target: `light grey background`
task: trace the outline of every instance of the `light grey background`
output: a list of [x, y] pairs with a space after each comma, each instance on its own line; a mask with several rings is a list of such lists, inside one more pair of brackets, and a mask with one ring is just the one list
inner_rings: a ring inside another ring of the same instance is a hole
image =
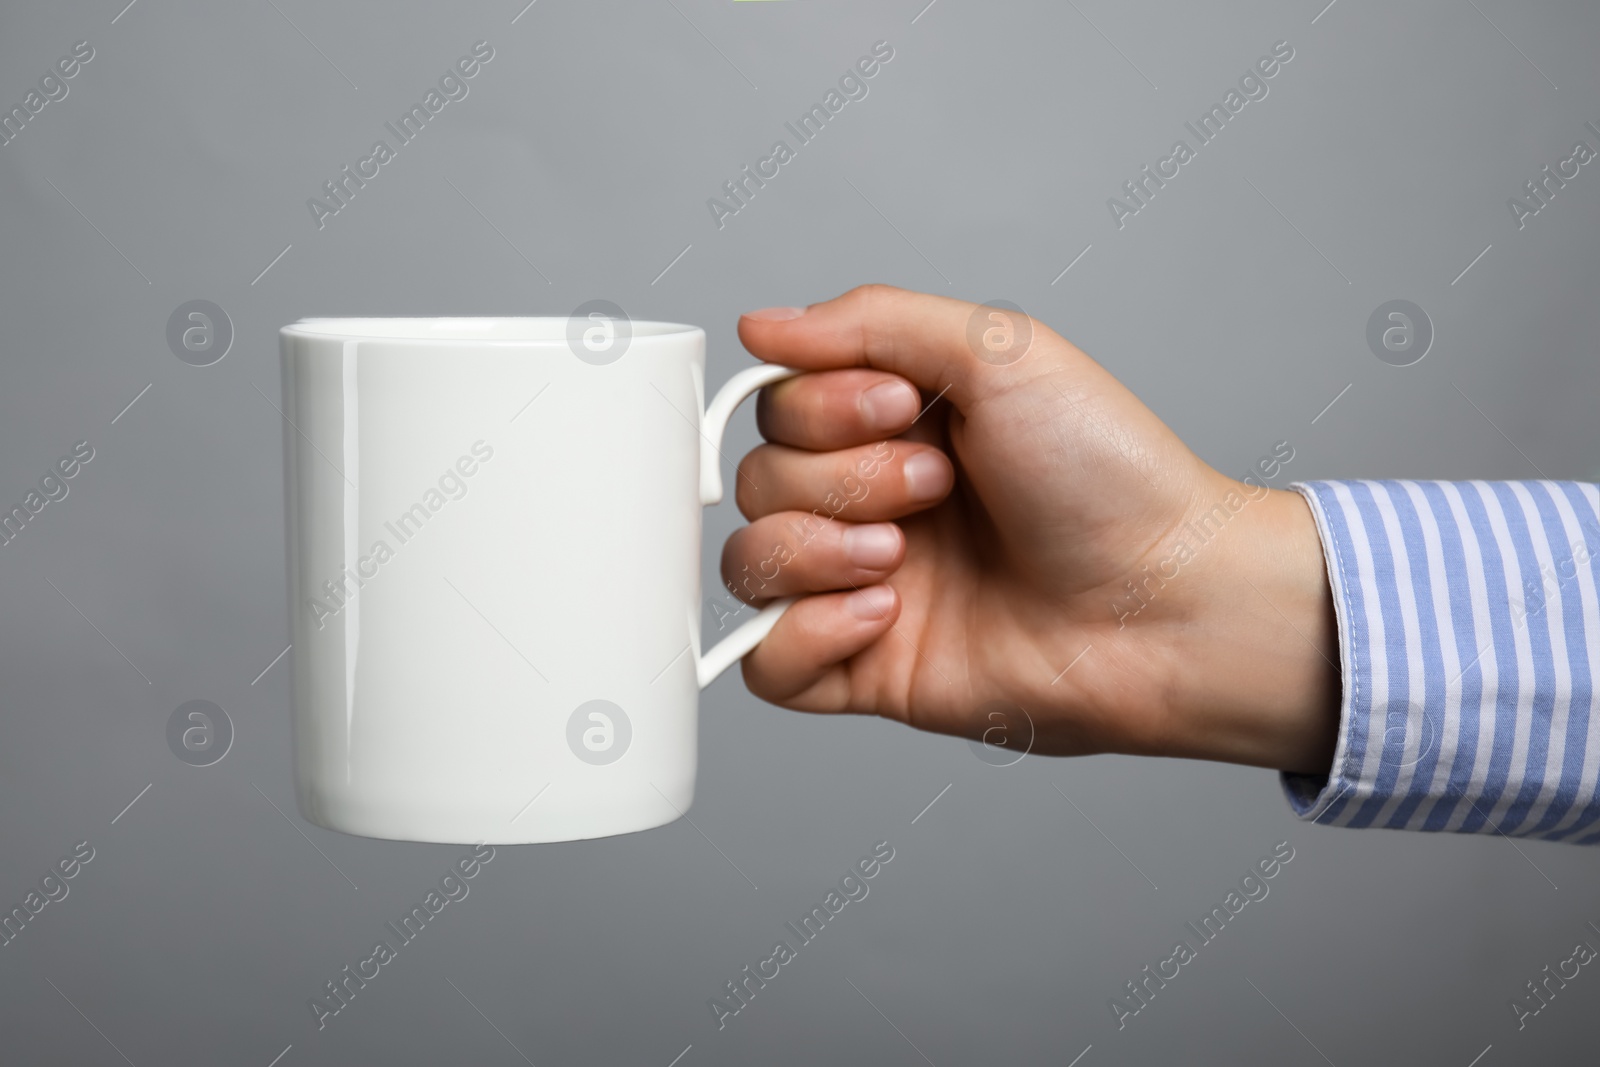
[[[714, 384], [749, 363], [732, 330], [740, 310], [823, 299], [866, 280], [1019, 304], [1095, 354], [1213, 464], [1237, 474], [1283, 439], [1296, 449], [1284, 476], [1595, 477], [1600, 173], [1590, 166], [1519, 232], [1505, 202], [1600, 120], [1600, 8], [1574, 2], [1224, 3], [710, 2], [231, 3], [6, 3], [0, 13], [0, 102], [9, 108], [79, 39], [96, 57], [0, 156], [0, 500], [11, 505], [80, 438], [97, 456], [0, 557], [0, 897], [8, 907], [81, 839], [97, 856], [0, 957], [0, 1060], [44, 1064], [508, 1064], [981, 1063], [1471, 1063], [1557, 1063], [1592, 1054], [1600, 979], [1587, 971], [1519, 1033], [1508, 1000], [1596, 923], [1597, 853], [1569, 846], [1313, 828], [1292, 819], [1267, 771], [1110, 757], [986, 767], [964, 745], [873, 720], [803, 718], [760, 704], [731, 673], [706, 694], [695, 823], [595, 842], [500, 849], [470, 889], [320, 1033], [305, 1002], [426, 892], [464, 848], [367, 841], [314, 829], [293, 812], [288, 715], [286, 643], [276, 327], [306, 314], [565, 313], [592, 297], [709, 329]], [[720, 1033], [706, 1003], [881, 838], [897, 852], [871, 888]], [[480, 38], [496, 53], [470, 87], [320, 232], [304, 204]], [[1106, 1004], [1280, 840], [1297, 851], [1271, 888], [1120, 1033]], [[720, 231], [704, 203], [882, 38], [896, 54], [856, 101]], [[1297, 55], [1211, 146], [1120, 231], [1105, 204], [1281, 38]], [[237, 331], [227, 358], [201, 369], [175, 359], [163, 336], [172, 309], [196, 297], [221, 304]], [[1366, 349], [1366, 317], [1392, 297], [1417, 301], [1437, 329], [1427, 358], [1397, 370]], [[237, 730], [225, 760], [195, 769], [167, 750], [165, 720], [191, 698], [220, 703]], [[739, 520], [727, 504], [707, 517], [707, 597], [722, 539]], [[755, 440], [745, 413], [725, 450], [736, 456]]]

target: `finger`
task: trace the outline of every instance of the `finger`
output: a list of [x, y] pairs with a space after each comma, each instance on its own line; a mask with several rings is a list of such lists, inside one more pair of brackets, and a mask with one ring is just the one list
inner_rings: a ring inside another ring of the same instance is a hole
[[[1047, 327], [1022, 313], [879, 285], [869, 285], [807, 308], [771, 308], [743, 315], [737, 324], [741, 342], [756, 357], [810, 371], [866, 366], [901, 375], [932, 396], [948, 388], [951, 401], [965, 411], [973, 401], [1016, 380], [1016, 376], [996, 372], [1016, 364], [1036, 348], [1055, 356], [1065, 344]], [[998, 336], [1012, 338], [1004, 350], [990, 348], [991, 325], [1003, 326]]]
[[849, 671], [845, 662], [889, 631], [900, 611], [900, 600], [891, 586], [877, 585], [846, 593], [822, 594], [801, 599], [785, 612], [769, 635], [742, 662], [742, 672], [749, 690], [762, 699], [798, 710], [817, 712], [852, 711]]
[[724, 585], [746, 603], [759, 603], [781, 596], [873, 586], [887, 579], [904, 562], [905, 534], [894, 523], [859, 523], [822, 520], [807, 512], [785, 512], [766, 516], [734, 532], [724, 544], [721, 567]]
[[762, 389], [757, 406], [757, 423], [763, 436], [769, 441], [817, 451], [829, 451], [870, 443], [900, 434], [914, 423], [923, 404], [917, 389], [902, 377], [876, 370], [848, 369], [803, 375]]
[[899, 439], [830, 453], [815, 453], [778, 445], [760, 445], [740, 461], [735, 499], [742, 514], [752, 520], [783, 511], [805, 511], [823, 518], [844, 518], [856, 522], [872, 522], [901, 517], [928, 508], [943, 499], [954, 485], [954, 466], [941, 450], [928, 444]]

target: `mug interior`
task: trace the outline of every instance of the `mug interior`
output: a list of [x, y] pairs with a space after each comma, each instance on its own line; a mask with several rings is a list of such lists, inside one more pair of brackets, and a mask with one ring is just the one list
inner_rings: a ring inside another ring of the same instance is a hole
[[[572, 318], [565, 316], [540, 317], [347, 317], [305, 318], [283, 328], [282, 334], [308, 338], [347, 340], [361, 340], [475, 342], [525, 344], [567, 344]], [[700, 327], [675, 323], [643, 321], [629, 321], [632, 338], [681, 336], [698, 332]]]

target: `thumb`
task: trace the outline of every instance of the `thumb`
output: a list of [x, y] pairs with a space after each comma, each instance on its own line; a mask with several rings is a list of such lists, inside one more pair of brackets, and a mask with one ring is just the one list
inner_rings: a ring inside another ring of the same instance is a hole
[[1021, 312], [879, 285], [867, 285], [807, 308], [775, 308], [746, 314], [739, 319], [738, 332], [743, 345], [757, 358], [806, 370], [824, 370], [866, 366], [897, 374], [929, 393], [947, 392], [947, 396], [958, 408], [967, 409], [972, 401], [1015, 381], [1014, 376], [1001, 372], [1023, 358], [1048, 329]]

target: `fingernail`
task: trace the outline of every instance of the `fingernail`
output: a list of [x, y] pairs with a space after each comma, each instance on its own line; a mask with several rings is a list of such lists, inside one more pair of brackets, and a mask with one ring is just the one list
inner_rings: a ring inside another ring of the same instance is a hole
[[887, 568], [892, 565], [900, 549], [900, 537], [898, 529], [891, 523], [848, 526], [843, 535], [843, 545], [847, 559], [854, 565], [863, 569], [878, 570]]
[[907, 493], [911, 500], [920, 502], [934, 500], [944, 495], [950, 487], [952, 474], [948, 462], [941, 455], [931, 452], [921, 452], [907, 459], [904, 468]]
[[870, 429], [886, 431], [898, 430], [910, 423], [919, 411], [920, 397], [916, 390], [906, 382], [895, 381], [881, 383], [871, 387], [862, 394], [860, 403], [864, 420]]
[[762, 321], [783, 321], [795, 319], [803, 315], [807, 309], [796, 307], [771, 307], [745, 313], [744, 317]]
[[851, 614], [860, 620], [877, 621], [885, 618], [894, 603], [895, 595], [892, 589], [884, 584], [853, 592], [846, 600], [845, 605]]

